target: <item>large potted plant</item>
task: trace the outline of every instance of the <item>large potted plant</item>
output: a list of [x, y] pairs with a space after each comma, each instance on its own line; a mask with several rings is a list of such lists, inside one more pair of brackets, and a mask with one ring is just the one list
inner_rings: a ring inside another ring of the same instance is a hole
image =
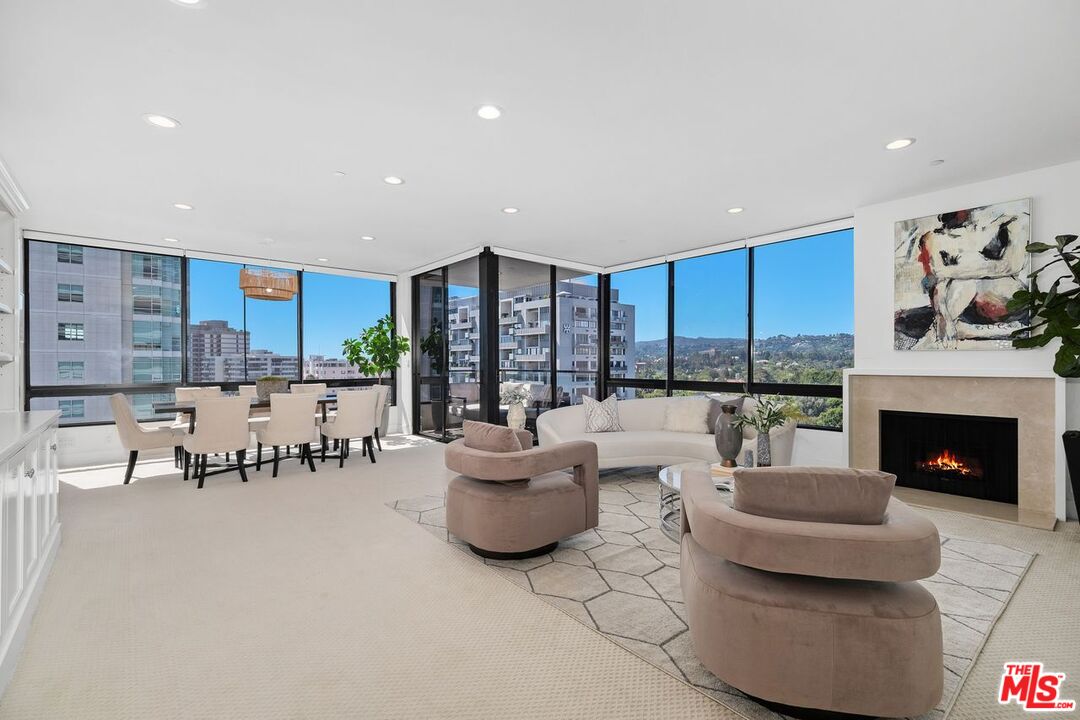
[[[408, 339], [395, 334], [395, 325], [391, 317], [387, 315], [379, 319], [374, 326], [364, 329], [357, 338], [350, 338], [343, 341], [343, 354], [349, 364], [358, 368], [364, 376], [376, 377], [380, 386], [387, 376], [399, 366], [401, 357], [411, 349]], [[389, 407], [386, 407], [380, 420], [380, 434], [384, 436], [387, 432], [389, 413]]]
[[[1062, 342], [1055, 355], [1053, 370], [1060, 377], [1075, 380], [1080, 378], [1080, 247], [1077, 243], [1077, 235], [1058, 235], [1053, 244], [1038, 242], [1029, 243], [1025, 249], [1035, 257], [1048, 253], [1055, 255], [1029, 274], [1030, 288], [1016, 291], [1006, 305], [1009, 312], [1029, 312], [1029, 324], [1012, 333], [1012, 345], [1018, 348], [1044, 347], [1057, 338]], [[1074, 503], [1080, 512], [1080, 431], [1068, 431], [1062, 436], [1073, 490]], [[1040, 290], [1038, 280], [1044, 274], [1060, 273], [1055, 279], [1044, 281], [1043, 287], [1050, 286], [1045, 290]]]

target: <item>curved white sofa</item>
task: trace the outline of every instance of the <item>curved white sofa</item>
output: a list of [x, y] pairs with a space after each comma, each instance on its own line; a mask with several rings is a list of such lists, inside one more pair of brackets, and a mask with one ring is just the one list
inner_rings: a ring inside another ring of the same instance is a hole
[[[611, 468], [656, 465], [663, 466], [694, 461], [719, 462], [713, 434], [668, 431], [663, 429], [666, 410], [669, 404], [687, 400], [679, 397], [661, 397], [624, 400], [618, 402], [619, 419], [624, 432], [585, 433], [585, 410], [581, 404], [550, 410], [540, 414], [536, 421], [539, 444], [543, 447], [573, 440], [589, 440], [598, 446], [599, 468]], [[773, 466], [790, 465], [796, 427], [793, 421], [770, 432], [772, 462]], [[756, 430], [745, 428], [743, 446], [739, 454], [740, 461], [746, 449], [753, 450], [756, 458]], [[752, 410], [756, 401], [747, 397], [743, 409]]]

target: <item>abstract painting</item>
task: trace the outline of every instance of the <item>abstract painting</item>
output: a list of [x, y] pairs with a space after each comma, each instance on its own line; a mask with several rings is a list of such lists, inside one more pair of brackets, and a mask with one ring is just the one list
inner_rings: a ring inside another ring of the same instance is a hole
[[1029, 255], [1026, 250], [1030, 235], [1030, 198], [902, 221], [895, 223], [895, 245], [894, 345], [896, 350], [1011, 349], [1010, 333], [1027, 325], [1028, 313], [1010, 313], [1005, 305], [1016, 290], [1028, 287]]

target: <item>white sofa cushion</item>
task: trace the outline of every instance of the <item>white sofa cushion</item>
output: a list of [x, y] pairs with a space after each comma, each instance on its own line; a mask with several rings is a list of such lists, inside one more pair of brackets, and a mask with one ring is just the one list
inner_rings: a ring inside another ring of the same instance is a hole
[[585, 414], [585, 432], [590, 433], [598, 433], [621, 432], [623, 429], [619, 421], [619, 410], [617, 397], [613, 394], [601, 402], [587, 396], [583, 396], [583, 402]]
[[707, 421], [709, 413], [711, 402], [706, 396], [677, 398], [667, 404], [662, 428], [666, 431], [703, 434], [708, 433], [709, 429]]

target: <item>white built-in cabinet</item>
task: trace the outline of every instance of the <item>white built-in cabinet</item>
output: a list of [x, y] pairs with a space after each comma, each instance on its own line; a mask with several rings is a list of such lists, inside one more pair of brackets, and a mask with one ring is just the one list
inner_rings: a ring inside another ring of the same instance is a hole
[[31, 619], [38, 595], [44, 583], [59, 541], [59, 480], [57, 454], [58, 413], [54, 411], [0, 412], [0, 692], [5, 687], [12, 674]]

